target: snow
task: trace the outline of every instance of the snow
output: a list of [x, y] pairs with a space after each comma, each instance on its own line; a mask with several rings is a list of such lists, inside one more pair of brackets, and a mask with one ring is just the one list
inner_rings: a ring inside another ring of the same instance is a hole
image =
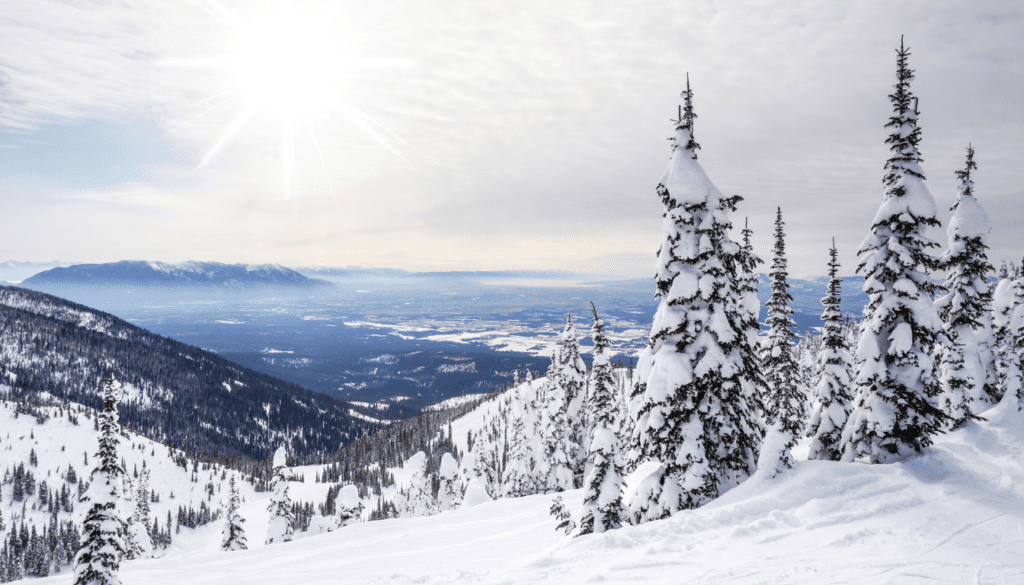
[[[250, 551], [219, 552], [220, 525], [216, 523], [177, 535], [169, 555], [160, 559], [125, 562], [121, 569], [122, 582], [142, 585], [245, 583], [251, 585], [290, 583], [488, 584], [577, 582], [725, 584], [784, 583], [794, 585], [839, 584], [1024, 583], [1021, 527], [1024, 523], [1024, 415], [1003, 405], [981, 415], [991, 419], [942, 436], [922, 453], [885, 466], [802, 460], [773, 480], [758, 474], [704, 507], [638, 526], [573, 539], [555, 531], [555, 520], [548, 515], [552, 495], [490, 500], [481, 484], [470, 490], [470, 506], [432, 516], [354, 524], [329, 533], [265, 547], [259, 538], [250, 538]], [[266, 525], [266, 495], [249, 492], [241, 510], [249, 536], [261, 534]], [[577, 514], [582, 504], [582, 489], [561, 494], [568, 508]], [[659, 466], [644, 465], [626, 481], [634, 489]], [[55, 585], [71, 584], [72, 576], [67, 571], [46, 581]], [[289, 483], [293, 493], [301, 486], [326, 490], [327, 484], [312, 484], [308, 472], [306, 484]], [[16, 430], [7, 425], [2, 439], [4, 446], [16, 441]], [[178, 550], [178, 542], [193, 531], [192, 545]], [[475, 412], [454, 423], [457, 428], [480, 413]], [[12, 422], [35, 425], [28, 416]]]
[[956, 209], [947, 229], [948, 239], [953, 240], [956, 235], [962, 238], [973, 238], [986, 236], [992, 230], [992, 224], [988, 215], [973, 196], [962, 194], [959, 198]]
[[286, 466], [287, 458], [287, 453], [286, 448], [282, 446], [277, 449], [273, 457], [273, 468], [282, 467]]
[[478, 479], [474, 478], [468, 482], [464, 496], [463, 504], [460, 510], [465, 509], [469, 509], [485, 503], [492, 502], [493, 498], [488, 494], [485, 487]]

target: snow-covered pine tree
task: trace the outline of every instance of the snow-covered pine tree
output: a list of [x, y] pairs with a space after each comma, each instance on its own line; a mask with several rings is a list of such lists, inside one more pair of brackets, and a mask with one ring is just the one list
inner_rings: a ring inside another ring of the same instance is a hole
[[118, 455], [119, 434], [118, 411], [118, 394], [121, 387], [111, 368], [110, 376], [104, 380], [103, 411], [97, 415], [100, 434], [98, 450], [94, 458], [96, 465], [91, 472], [89, 485], [82, 500], [89, 507], [82, 527], [82, 545], [76, 556], [74, 569], [75, 585], [119, 585], [118, 569], [127, 552], [125, 543], [126, 523], [121, 514], [123, 495], [123, 477], [125, 473]]
[[243, 524], [245, 520], [240, 514], [240, 498], [236, 483], [235, 476], [232, 475], [229, 482], [229, 492], [228, 507], [224, 525], [222, 531], [221, 551], [247, 550], [247, 540]]
[[857, 270], [865, 275], [864, 292], [869, 295], [869, 303], [864, 310], [863, 334], [857, 351], [859, 364], [855, 405], [842, 436], [845, 462], [862, 457], [873, 463], [886, 463], [929, 446], [935, 433], [940, 432], [945, 416], [935, 405], [941, 389], [934, 375], [933, 349], [944, 336], [932, 299], [937, 287], [929, 273], [939, 268], [939, 262], [927, 250], [938, 245], [927, 237], [925, 228], [939, 225], [934, 199], [925, 185], [920, 165], [917, 99], [909, 91], [914, 72], [908, 67], [909, 49], [905, 48], [902, 41], [897, 53], [896, 91], [889, 96], [894, 112], [886, 126], [893, 129], [887, 141], [893, 154], [886, 163], [885, 190], [882, 203], [873, 221], [870, 233], [858, 250], [860, 264]]
[[976, 415], [990, 399], [990, 392], [986, 392], [989, 364], [985, 361], [991, 359], [988, 317], [991, 311], [992, 293], [986, 278], [994, 270], [988, 260], [986, 240], [991, 228], [991, 221], [973, 196], [973, 183], [970, 172], [978, 167], [973, 159], [974, 151], [969, 144], [965, 168], [955, 173], [961, 182], [956, 200], [951, 208], [953, 215], [947, 229], [949, 247], [940, 260], [947, 273], [945, 284], [946, 294], [936, 300], [936, 306], [949, 342], [940, 348], [940, 382], [943, 393], [939, 402], [949, 418], [946, 425], [951, 429], [959, 428], [969, 420], [981, 418]]
[[339, 528], [347, 526], [361, 521], [364, 510], [364, 505], [359, 496], [358, 488], [354, 485], [349, 484], [343, 487], [339, 490], [335, 500], [335, 507], [337, 512], [338, 524]]
[[830, 259], [828, 265], [830, 278], [826, 296], [820, 301], [825, 308], [821, 318], [823, 322], [822, 341], [818, 356], [822, 374], [816, 388], [816, 406], [808, 425], [807, 436], [812, 437], [808, 459], [839, 461], [842, 456], [841, 436], [853, 404], [853, 363], [843, 329], [843, 316], [841, 312], [841, 279], [837, 277], [839, 265], [834, 239], [829, 251]]
[[765, 400], [766, 410], [765, 422], [769, 426], [767, 434], [782, 434], [777, 440], [770, 441], [773, 447], [780, 450], [773, 454], [765, 447], [761, 452], [758, 467], [771, 476], [793, 466], [792, 448], [805, 427], [807, 393], [803, 384], [794, 352], [793, 340], [795, 336], [792, 330], [796, 325], [790, 303], [794, 300], [789, 293], [787, 261], [785, 253], [785, 237], [781, 209], [778, 207], [775, 225], [775, 238], [772, 267], [769, 274], [771, 295], [767, 302], [768, 314], [766, 321], [769, 330], [762, 366], [768, 386], [768, 396]]
[[438, 500], [440, 511], [445, 511], [457, 509], [462, 504], [462, 490], [458, 463], [454, 457], [449, 453], [445, 453], [442, 457], [439, 468], [439, 476], [440, 484], [438, 494]]
[[294, 532], [294, 518], [292, 510], [292, 503], [289, 496], [287, 481], [284, 474], [287, 462], [287, 451], [283, 445], [274, 453], [272, 468], [272, 475], [270, 485], [271, 496], [268, 508], [270, 515], [266, 544], [292, 541]]
[[551, 365], [547, 372], [547, 378], [543, 392], [545, 399], [544, 413], [541, 420], [541, 454], [536, 466], [536, 480], [538, 492], [543, 493], [561, 492], [573, 488], [573, 475], [567, 451], [567, 436], [569, 432], [566, 420], [567, 402], [565, 392], [560, 382], [559, 369], [560, 360], [557, 351], [552, 354]]
[[1024, 344], [1024, 304], [1024, 284], [1015, 269], [1006, 270], [1005, 262], [994, 293], [992, 318], [996, 350], [996, 357], [999, 380], [998, 388], [1002, 401], [1009, 401], [1018, 409], [1024, 407]]
[[559, 354], [559, 381], [565, 394], [565, 421], [567, 428], [565, 435], [565, 450], [573, 476], [573, 487], [581, 487], [586, 457], [586, 444], [587, 428], [585, 415], [586, 411], [586, 366], [580, 355], [579, 341], [575, 326], [571, 318], [571, 314], [567, 314], [566, 325], [561, 336], [562, 348]]
[[426, 467], [426, 455], [424, 451], [419, 451], [407, 460], [405, 464], [406, 469], [412, 471], [408, 483], [395, 498], [395, 505], [401, 518], [427, 516], [436, 513], [433, 497], [428, 487], [430, 483]]
[[526, 413], [518, 401], [513, 401], [511, 405], [513, 417], [509, 439], [508, 452], [508, 460], [503, 472], [502, 485], [502, 497], [520, 497], [537, 493], [533, 472], [534, 458], [527, 430]]
[[603, 330], [603, 323], [594, 307], [594, 322], [591, 333], [594, 346], [592, 369], [590, 381], [591, 392], [589, 405], [594, 423], [591, 435], [586, 474], [584, 484], [585, 492], [579, 534], [599, 533], [620, 527], [623, 509], [622, 502], [623, 474], [619, 459], [619, 444], [615, 433], [616, 405], [614, 386], [608, 352], [609, 341]]
[[549, 514], [559, 521], [556, 530], [561, 530], [567, 535], [571, 534], [576, 529], [576, 525], [572, 518], [571, 513], [565, 505], [560, 495], [555, 497], [549, 510]]
[[729, 215], [741, 197], [723, 197], [697, 162], [693, 126], [692, 92], [688, 82], [680, 118], [676, 123], [671, 162], [657, 189], [664, 206], [663, 240], [657, 256], [656, 295], [661, 300], [653, 321], [649, 344], [639, 360], [630, 408], [637, 411], [632, 451], [638, 463], [657, 462], [662, 466], [657, 489], [645, 492], [646, 503], [630, 502], [630, 507], [648, 510], [644, 518], [666, 517], [679, 510], [698, 507], [743, 481], [754, 472], [763, 432], [756, 360], [746, 352], [750, 337], [748, 311], [738, 290], [738, 274], [743, 256], [740, 247], [728, 237]]
[[154, 548], [153, 539], [151, 534], [150, 509], [149, 469], [144, 467], [139, 476], [134, 495], [135, 508], [129, 524], [129, 539], [131, 543], [132, 554], [131, 558], [148, 558], [152, 556]]

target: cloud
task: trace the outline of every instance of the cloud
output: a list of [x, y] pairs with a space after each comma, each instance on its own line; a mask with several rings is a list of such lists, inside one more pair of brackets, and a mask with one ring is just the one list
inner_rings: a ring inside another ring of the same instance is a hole
[[[310, 110], [295, 121], [294, 162], [282, 160], [281, 121], [270, 112], [256, 112], [208, 166], [195, 168], [237, 117], [244, 97], [215, 98], [232, 84], [228, 71], [178, 65], [230, 55], [233, 32], [192, 3], [113, 2], [90, 8], [43, 0], [14, 4], [0, 16], [0, 126], [31, 132], [70, 120], [147, 119], [180, 157], [162, 163], [157, 174], [131, 174], [135, 187], [90, 185], [78, 204], [100, 219], [114, 204], [127, 219], [144, 199], [163, 215], [118, 244], [84, 236], [75, 248], [99, 255], [126, 248], [169, 259], [187, 234], [189, 253], [228, 260], [297, 262], [314, 256], [351, 264], [386, 262], [392, 265], [514, 267], [566, 267], [595, 258], [649, 258], [660, 236], [660, 207], [653, 189], [667, 162], [671, 122], [687, 71], [695, 88], [701, 162], [721, 191], [745, 196], [734, 222], [750, 217], [757, 247], [767, 258], [774, 208], [783, 207], [794, 274], [823, 274], [829, 242], [835, 236], [845, 271], [857, 265], [853, 254], [879, 204], [895, 47], [902, 33], [913, 50], [914, 92], [921, 98], [924, 169], [941, 210], [949, 207], [967, 141], [977, 149], [979, 201], [1013, 217], [1016, 207], [999, 198], [1020, 191], [1024, 136], [1017, 96], [1024, 94], [1024, 9], [1016, 2], [978, 3], [801, 2], [784, 4], [644, 1], [627, 3], [435, 1], [375, 4], [346, 3], [331, 31], [343, 42], [336, 58], [346, 80], [338, 95], [347, 105]], [[59, 211], [41, 205], [26, 221], [40, 227]], [[1006, 254], [1024, 253], [1011, 237], [992, 236]], [[228, 9], [244, 17], [255, 10], [250, 2], [223, 2]], [[281, 173], [291, 163], [295, 182], [286, 191]], [[616, 272], [649, 272], [609, 259]], [[46, 192], [46, 178], [22, 178]]]

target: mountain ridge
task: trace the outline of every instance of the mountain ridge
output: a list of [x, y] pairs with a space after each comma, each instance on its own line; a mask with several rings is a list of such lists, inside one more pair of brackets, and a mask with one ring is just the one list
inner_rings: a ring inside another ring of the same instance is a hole
[[192, 261], [177, 263], [131, 260], [110, 263], [84, 264], [51, 268], [24, 279], [20, 285], [27, 288], [46, 288], [58, 286], [108, 286], [112, 285], [149, 287], [218, 288], [240, 289], [259, 287], [311, 288], [332, 286], [328, 281], [312, 278], [278, 264], [232, 264]]

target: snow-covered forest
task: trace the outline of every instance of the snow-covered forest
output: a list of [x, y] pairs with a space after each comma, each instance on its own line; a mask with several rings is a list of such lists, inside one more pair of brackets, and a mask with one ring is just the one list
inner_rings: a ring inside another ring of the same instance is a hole
[[[687, 81], [671, 141], [671, 159], [654, 192], [664, 207], [655, 276], [657, 304], [648, 344], [633, 367], [619, 367], [598, 305], [587, 315], [568, 315], [545, 375], [521, 372], [511, 388], [385, 427], [327, 454], [280, 444], [269, 461], [240, 464], [147, 438], [120, 425], [118, 365], [97, 386], [101, 411], [52, 394], [29, 396], [12, 385], [0, 387], [0, 468], [0, 582], [56, 575], [73, 583], [286, 582], [333, 580], [405, 583], [614, 581], [721, 583], [825, 583], [1024, 582], [1024, 459], [1024, 265], [987, 258], [991, 222], [973, 182], [984, 171], [984, 155], [966, 143], [958, 196], [945, 222], [926, 184], [909, 49], [901, 43], [897, 55], [880, 207], [857, 249], [868, 304], [861, 315], [842, 315], [838, 249], [855, 243], [828, 241], [830, 278], [819, 329], [796, 339], [787, 274], [785, 208], [777, 208], [771, 259], [758, 258], [746, 227], [733, 239], [743, 197], [723, 195], [699, 163], [698, 94]], [[766, 322], [758, 322], [757, 266], [768, 263], [771, 294]], [[927, 234], [945, 224], [949, 243], [944, 251]], [[593, 345], [591, 364], [581, 359], [580, 340], [588, 336]]]

